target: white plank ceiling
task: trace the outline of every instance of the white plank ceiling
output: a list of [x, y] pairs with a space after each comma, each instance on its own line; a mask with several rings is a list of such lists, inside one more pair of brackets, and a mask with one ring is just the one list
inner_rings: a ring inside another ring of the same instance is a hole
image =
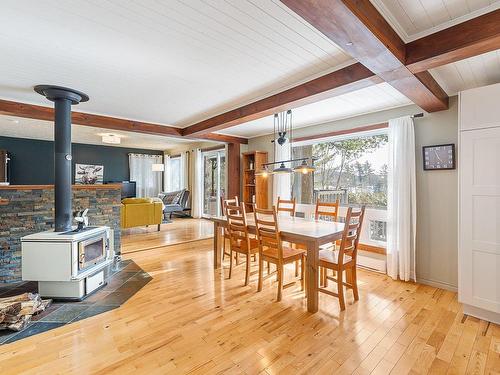
[[101, 114], [182, 127], [278, 91], [284, 88], [337, 69], [351, 62], [351, 58], [335, 45], [278, 1], [267, 0], [115, 0], [62, 1], [53, 0], [3, 0], [0, 13], [0, 98], [47, 105], [48, 101], [33, 92], [32, 87], [37, 84], [57, 84], [72, 87], [88, 93], [92, 100], [77, 107], [79, 111]]
[[[49, 83], [73, 87], [89, 94], [92, 100], [77, 106], [74, 110], [182, 127], [254, 101], [350, 64], [354, 61], [332, 42], [277, 0], [97, 0], [75, 1], [39, 0], [3, 0], [0, 15], [0, 98], [49, 106], [48, 102], [32, 90], [33, 85]], [[461, 22], [500, 7], [500, 0], [371, 0], [406, 42]], [[408, 104], [409, 100], [388, 85], [383, 84], [299, 108], [294, 111], [296, 126], [302, 127]], [[498, 51], [431, 70], [432, 74], [451, 96], [460, 90], [500, 81], [499, 55]], [[51, 139], [52, 131], [47, 123], [20, 119], [24, 126], [18, 127], [0, 118], [0, 135]], [[225, 130], [220, 133], [248, 137], [272, 133], [272, 116]], [[131, 147], [168, 148], [180, 141], [151, 136], [134, 135], [124, 138], [123, 145]], [[100, 144], [100, 137], [96, 135], [107, 131], [93, 128], [75, 127], [75, 142]]]
[[431, 70], [430, 72], [443, 89], [450, 95], [454, 95], [463, 90], [492, 84], [500, 82], [500, 50], [490, 52], [480, 55], [442, 66]]
[[[182, 144], [193, 142], [192, 140], [158, 136], [138, 133], [111, 130], [78, 125], [72, 125], [72, 143], [78, 143], [100, 145], [119, 147], [125, 147], [158, 150], [164, 150], [176, 147]], [[13, 117], [0, 115], [0, 136], [8, 137], [33, 139], [53, 141], [54, 137], [53, 122]], [[112, 134], [121, 138], [121, 144], [117, 145], [103, 144], [101, 136], [105, 134]]]
[[[311, 104], [297, 108], [293, 110], [293, 120], [294, 128], [309, 126], [337, 120], [363, 114], [402, 106], [412, 104], [410, 100], [386, 83], [380, 84]], [[242, 124], [219, 132], [222, 134], [228, 134], [246, 137], [253, 137], [266, 134], [271, 134], [273, 131], [273, 116], [267, 116], [267, 117]]]
[[404, 41], [408, 42], [476, 17], [500, 8], [500, 0], [370, 0], [397, 32]]

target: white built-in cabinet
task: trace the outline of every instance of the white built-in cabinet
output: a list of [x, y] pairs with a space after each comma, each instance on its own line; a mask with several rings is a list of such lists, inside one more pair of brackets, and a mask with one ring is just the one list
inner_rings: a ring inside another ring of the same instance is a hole
[[463, 303], [464, 313], [500, 324], [500, 84], [488, 86], [460, 92], [458, 165], [459, 171], [459, 291], [459, 300]]

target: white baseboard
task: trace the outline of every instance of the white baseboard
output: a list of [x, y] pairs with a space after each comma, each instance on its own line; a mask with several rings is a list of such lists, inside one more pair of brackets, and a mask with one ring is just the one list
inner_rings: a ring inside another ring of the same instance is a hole
[[454, 292], [457, 292], [458, 290], [456, 285], [451, 284], [439, 281], [425, 279], [423, 278], [417, 278], [417, 282], [422, 284], [431, 286]]

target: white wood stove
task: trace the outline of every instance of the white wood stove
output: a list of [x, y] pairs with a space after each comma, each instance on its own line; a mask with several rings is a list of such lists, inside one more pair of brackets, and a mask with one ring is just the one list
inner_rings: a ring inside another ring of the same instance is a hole
[[22, 245], [22, 279], [29, 281], [38, 281], [39, 293], [44, 297], [69, 300], [81, 300], [104, 285], [104, 268], [113, 262], [114, 255], [113, 238], [108, 227], [103, 226], [99, 227], [86, 227], [80, 230], [75, 229], [65, 232], [46, 231], [26, 236], [21, 239]]

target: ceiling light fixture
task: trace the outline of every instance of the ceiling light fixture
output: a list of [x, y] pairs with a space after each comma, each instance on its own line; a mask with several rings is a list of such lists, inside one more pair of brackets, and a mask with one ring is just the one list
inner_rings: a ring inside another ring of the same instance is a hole
[[[314, 162], [315, 159], [312, 157], [291, 159], [276, 161], [276, 147], [288, 147], [292, 150], [293, 133], [292, 122], [292, 110], [288, 110], [285, 112], [278, 113], [274, 115], [274, 129], [272, 142], [274, 143], [274, 161], [272, 162], [262, 164], [260, 170], [254, 174], [258, 176], [266, 177], [270, 174], [289, 174], [293, 172], [299, 172], [303, 174], [307, 174], [315, 171]], [[280, 165], [276, 168], [274, 168], [271, 173], [267, 167], [273, 165]], [[298, 166], [292, 168], [294, 162], [300, 162], [302, 163]], [[311, 165], [308, 164], [308, 160], [311, 160]], [[290, 167], [286, 167], [289, 162]]]
[[272, 174], [273, 173], [269, 171], [267, 165], [264, 165], [262, 169], [256, 172], [255, 175], [258, 176], [266, 177], [270, 174]]
[[307, 174], [315, 171], [316, 168], [315, 167], [311, 165], [311, 166], [307, 164], [307, 159], [304, 159], [301, 164], [302, 165], [297, 166], [294, 168], [294, 172], [299, 172], [303, 174]]
[[275, 168], [273, 171], [274, 174], [289, 174], [293, 172], [292, 168], [287, 167], [285, 166], [285, 162], [281, 162], [279, 168]]
[[112, 134], [105, 134], [103, 135], [102, 136], [102, 142], [106, 144], [119, 144], [121, 143], [121, 139], [119, 136]]

